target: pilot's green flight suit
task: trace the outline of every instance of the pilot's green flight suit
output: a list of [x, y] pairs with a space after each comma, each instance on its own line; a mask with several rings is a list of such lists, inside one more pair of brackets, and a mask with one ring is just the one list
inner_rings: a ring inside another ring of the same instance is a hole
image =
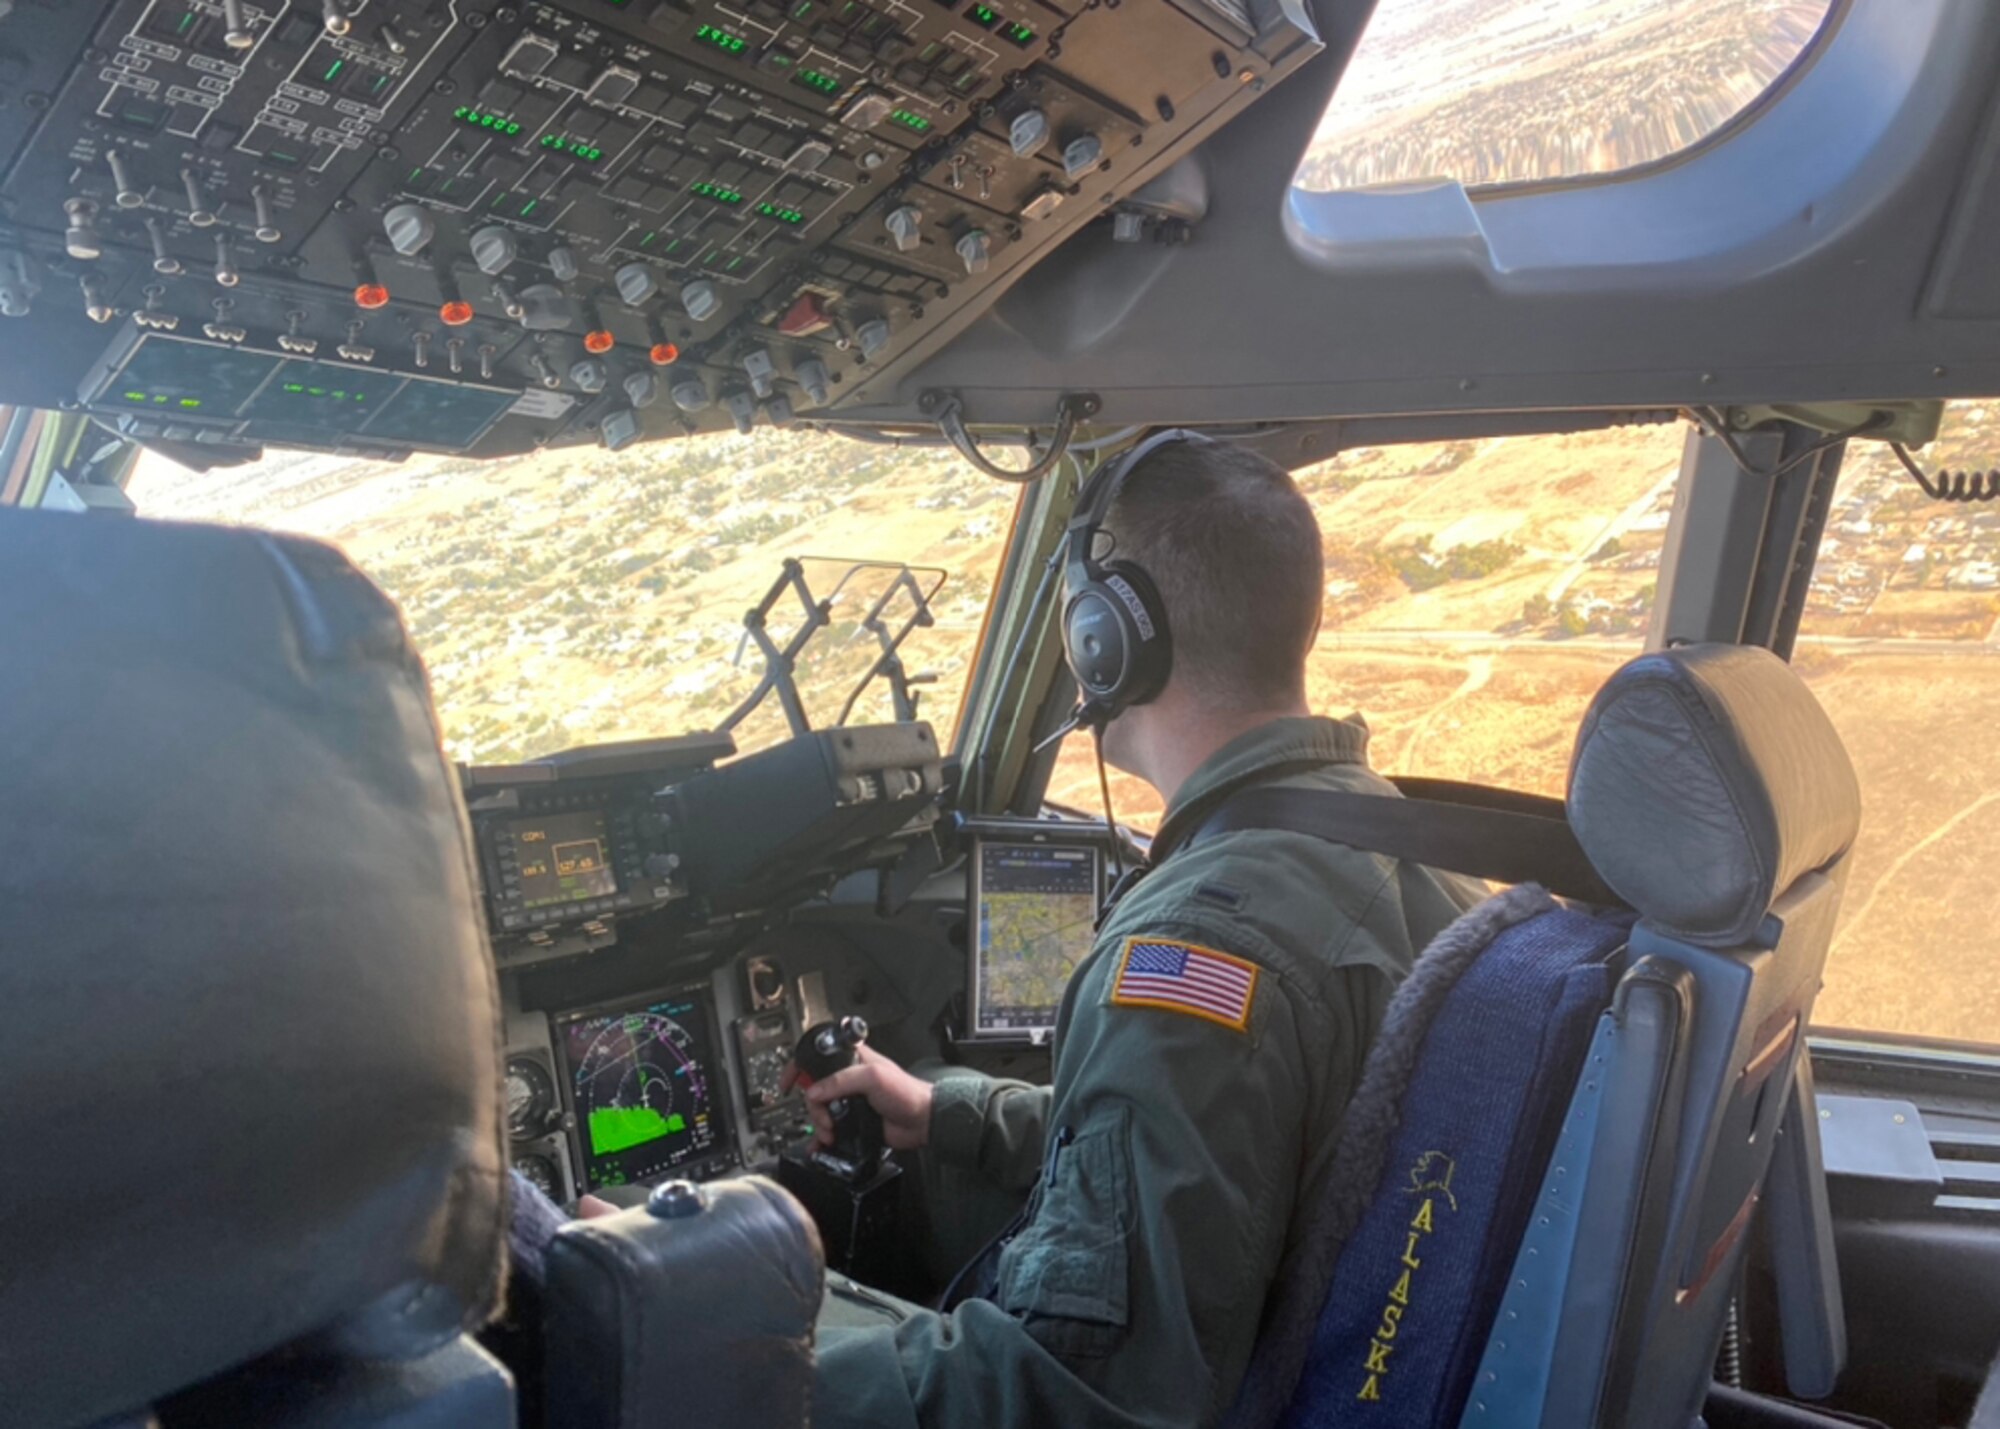
[[[1469, 884], [1286, 831], [1249, 830], [1215, 837], [1166, 860], [1120, 903], [1070, 983], [1058, 1018], [1053, 1088], [963, 1074], [937, 1083], [931, 1126], [931, 1154], [1029, 1196], [1027, 1221], [1001, 1252], [993, 1294], [939, 1315], [833, 1277], [820, 1325], [813, 1426], [1190, 1425], [1213, 1423], [1229, 1405], [1249, 1360], [1267, 1290], [1325, 1185], [1341, 1120], [1391, 993], [1424, 945], [1477, 896]], [[1256, 783], [1394, 795], [1364, 764], [1367, 730], [1358, 720], [1285, 718], [1241, 736], [1208, 759], [1177, 794], [1158, 835], [1167, 848], [1201, 824], [1227, 794]]]

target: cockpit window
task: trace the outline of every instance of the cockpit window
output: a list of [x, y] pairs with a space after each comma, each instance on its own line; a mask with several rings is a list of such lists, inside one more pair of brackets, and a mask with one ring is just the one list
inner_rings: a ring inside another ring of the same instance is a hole
[[1834, 0], [1381, 0], [1298, 172], [1296, 185], [1317, 192], [1444, 178], [1468, 186], [1555, 181], [1610, 174], [1670, 157], [1706, 139], [1757, 102], [1800, 57], [1825, 23]]
[[[1013, 513], [1014, 491], [971, 472], [955, 454], [875, 447], [820, 434], [759, 432], [648, 445], [619, 454], [581, 447], [492, 462], [417, 456], [402, 465], [277, 450], [248, 466], [197, 474], [147, 453], [127, 487], [142, 515], [255, 525], [333, 540], [397, 600], [428, 665], [450, 755], [465, 762], [507, 763], [586, 743], [715, 729], [756, 688], [766, 666], [744, 629], [744, 614], [763, 600], [793, 557], [813, 601], [828, 601], [828, 623], [798, 661], [799, 692], [814, 728], [836, 723], [852, 695], [849, 723], [894, 718], [887, 683], [867, 679], [881, 646], [868, 618], [895, 630], [912, 616], [914, 592], [926, 595], [933, 623], [912, 629], [899, 652], [919, 700], [918, 715], [950, 735]], [[785, 738], [787, 725], [776, 697], [765, 699], [734, 733], [745, 751]], [[800, 626], [801, 596], [789, 588], [772, 604], [767, 631], [781, 647]]]
[[[1653, 603], [1685, 428], [1668, 424], [1596, 432], [1355, 448], [1294, 473], [1322, 525], [1327, 583], [1320, 638], [1308, 666], [1308, 701], [1317, 714], [1361, 713], [1371, 729], [1371, 762], [1381, 772], [1459, 779], [1560, 796], [1577, 727], [1592, 695], [1614, 669], [1640, 650]], [[1047, 797], [1066, 806], [1095, 811], [1100, 797], [1087, 739], [1066, 739]], [[1120, 821], [1151, 829], [1160, 814], [1159, 800], [1139, 780], [1112, 774], [1113, 803]]]
[[[1794, 664], [1832, 717], [1855, 764], [1862, 791], [1863, 819], [1815, 1018], [1823, 1026], [2000, 1043], [2000, 973], [1996, 973], [1992, 929], [2000, 923], [2000, 883], [1990, 875], [1990, 853], [2000, 845], [2000, 748], [1991, 735], [2000, 718], [2000, 510], [1991, 505], [1937, 503], [1923, 495], [1883, 444], [1855, 442], [1849, 445], [1821, 544]], [[1916, 455], [1927, 472], [2000, 469], [2000, 401], [1949, 404], [1939, 438]]]
[[[1652, 609], [1686, 430], [1678, 424], [1596, 432], [1356, 449], [1296, 473], [1322, 524], [1329, 578], [1322, 631], [1308, 670], [1308, 700], [1318, 714], [1362, 713], [1371, 728], [1371, 763], [1385, 773], [1451, 778], [1560, 796], [1581, 716], [1603, 680], [1641, 648]], [[2000, 1041], [2000, 991], [1990, 931], [2000, 924], [2000, 882], [1990, 875], [1990, 852], [2000, 840], [2000, 596], [2000, 504], [1941, 504], [1925, 497], [1882, 443], [1853, 441], [1846, 451], [1793, 661], [1839, 730], [1859, 775], [1865, 812], [1815, 1018], [1821, 1026], [1990, 1043]], [[1926, 470], [2000, 470], [2000, 401], [1950, 403], [1939, 439], [1916, 454]], [[1088, 739], [1071, 735], [1061, 751], [1048, 799], [1086, 812], [1101, 806]], [[1117, 817], [1141, 830], [1156, 827], [1161, 803], [1141, 781], [1111, 773]]]

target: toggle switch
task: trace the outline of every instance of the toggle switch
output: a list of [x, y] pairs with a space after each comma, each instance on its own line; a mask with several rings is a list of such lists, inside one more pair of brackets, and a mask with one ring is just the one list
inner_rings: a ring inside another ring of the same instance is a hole
[[82, 261], [93, 261], [101, 258], [103, 250], [102, 239], [94, 224], [99, 211], [97, 203], [87, 198], [73, 197], [64, 203], [66, 218], [65, 247], [70, 258]]
[[213, 227], [218, 220], [217, 214], [209, 204], [198, 174], [193, 169], [182, 169], [180, 176], [183, 183], [188, 207], [187, 218], [191, 225], [198, 228]]

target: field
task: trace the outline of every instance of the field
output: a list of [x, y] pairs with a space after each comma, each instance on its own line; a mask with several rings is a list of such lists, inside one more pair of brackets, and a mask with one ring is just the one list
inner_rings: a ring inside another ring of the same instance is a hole
[[[287, 453], [244, 470], [192, 475], [149, 455], [129, 487], [146, 514], [249, 523], [332, 539], [397, 598], [428, 664], [454, 758], [498, 764], [585, 743], [716, 727], [755, 686], [764, 669], [755, 648], [743, 648], [743, 615], [769, 591], [787, 557], [800, 557], [815, 599], [831, 597], [852, 560], [880, 555], [951, 576], [934, 601], [935, 628], [917, 631], [911, 673], [936, 678], [920, 688], [921, 712], [949, 730], [1012, 512], [1014, 493], [930, 452], [884, 450], [838, 439], [761, 433], [757, 439], [709, 438], [611, 457], [598, 451], [551, 453], [488, 465], [423, 457], [398, 466]], [[865, 571], [838, 588], [829, 620], [797, 671], [811, 719], [829, 725], [880, 651], [862, 622], [894, 573]], [[769, 700], [736, 731], [740, 746], [758, 747], [785, 733], [776, 700]], [[768, 624], [781, 646], [799, 623], [801, 603], [787, 591]], [[889, 717], [886, 686], [876, 679], [858, 703], [855, 719]], [[881, 613], [897, 626], [914, 608], [897, 597]]]
[[[1639, 650], [1670, 507], [1681, 429], [1663, 429], [1354, 452], [1300, 475], [1320, 513], [1329, 559], [1328, 619], [1308, 675], [1315, 709], [1366, 717], [1376, 767], [1560, 794], [1579, 717], [1605, 676]], [[1856, 447], [1844, 469], [1796, 662], [1842, 734], [1859, 773], [1866, 811], [1818, 1014], [1821, 1023], [2000, 1042], [2000, 980], [1993, 976], [1988, 929], [2000, 920], [2000, 890], [1982, 866], [2000, 838], [2000, 647], [1992, 563], [2000, 560], [2000, 513], [1917, 501], [1882, 449]], [[1517, 548], [1492, 572], [1415, 591], [1382, 556], [1428, 538], [1432, 554], [1487, 541]], [[1957, 466], [2000, 466], [1991, 405], [1958, 406], [1926, 460]], [[1095, 766], [1084, 741], [1069, 741], [1050, 798], [1085, 811], [1099, 807]], [[1161, 811], [1150, 788], [1113, 771], [1113, 800], [1119, 819], [1150, 827]]]
[[1716, 131], [1760, 96], [1808, 44], [1829, 10], [1828, 0], [1382, 0], [1302, 165], [1297, 182], [1308, 190], [1328, 190], [1447, 177], [1468, 185], [1553, 180], [1607, 172], [1667, 157]]
[[[934, 627], [917, 631], [906, 649], [912, 671], [933, 673], [925, 713], [949, 730], [1012, 512], [1013, 493], [930, 451], [891, 451], [828, 438], [699, 439], [617, 457], [566, 452], [488, 466], [434, 459], [387, 467], [321, 457], [276, 456], [253, 468], [197, 476], [148, 457], [130, 488], [145, 514], [247, 522], [335, 539], [398, 598], [430, 666], [451, 749], [457, 758], [499, 763], [583, 742], [713, 727], [756, 682], [754, 650], [738, 665], [742, 613], [763, 595], [787, 556], [846, 558], [804, 562], [820, 596], [851, 559], [870, 557], [948, 568]], [[1314, 707], [1366, 716], [1378, 767], [1560, 793], [1577, 722], [1600, 681], [1638, 648], [1652, 601], [1683, 431], [1667, 428], [1350, 451], [1299, 474], [1323, 523], [1329, 574], [1325, 627], [1309, 673]], [[1920, 501], [1878, 449], [1856, 448], [1842, 477], [1797, 661], [1849, 743], [1868, 804], [1820, 1014], [1823, 1022], [2000, 1041], [2000, 996], [1986, 930], [2000, 920], [2000, 886], [1984, 874], [1982, 853], [2000, 842], [2000, 647], [1994, 643], [2000, 514]], [[812, 718], [827, 723], [874, 659], [855, 599], [883, 588], [866, 574], [848, 585], [820, 654], [800, 670]], [[1980, 466], [2000, 463], [1997, 409], [1960, 406], [1930, 458]], [[1085, 810], [1099, 803], [1087, 742], [1069, 740], [1050, 797]], [[1120, 819], [1150, 827], [1160, 801], [1135, 779], [1113, 774]], [[737, 731], [745, 748], [783, 736], [770, 704]], [[887, 717], [879, 680], [854, 718]], [[771, 624], [781, 640], [797, 616], [781, 612]]]

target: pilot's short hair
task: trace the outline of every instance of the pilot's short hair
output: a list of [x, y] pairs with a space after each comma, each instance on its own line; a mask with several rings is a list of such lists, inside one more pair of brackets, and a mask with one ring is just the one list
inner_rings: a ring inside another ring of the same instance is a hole
[[1303, 699], [1305, 665], [1319, 626], [1324, 590], [1324, 564], [1320, 528], [1310, 503], [1286, 470], [1253, 450], [1226, 442], [1173, 442], [1148, 455], [1128, 476], [1104, 523], [1112, 547], [1110, 558], [1136, 561], [1159, 589], [1173, 643], [1172, 681], [1187, 681], [1203, 697], [1231, 707], [1265, 709]]

